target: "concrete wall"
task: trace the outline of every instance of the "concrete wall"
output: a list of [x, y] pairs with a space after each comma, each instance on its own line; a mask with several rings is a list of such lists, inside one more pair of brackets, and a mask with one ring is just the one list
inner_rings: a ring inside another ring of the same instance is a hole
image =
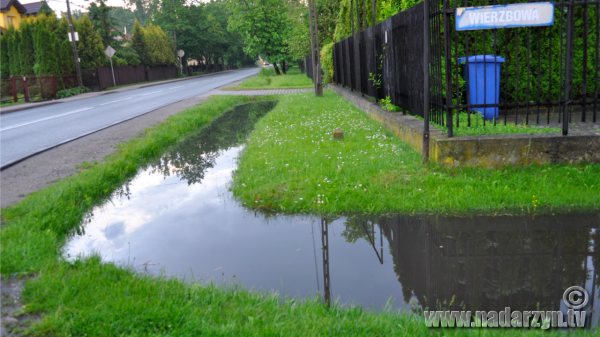
[[[509, 165], [523, 166], [531, 164], [558, 163], [579, 163], [583, 162], [600, 163], [600, 132], [582, 132], [563, 136], [559, 133], [551, 134], [527, 134], [476, 136], [457, 136], [450, 138], [445, 133], [430, 125], [430, 160], [443, 165], [453, 167], [493, 167], [497, 168]], [[384, 125], [399, 138], [409, 144], [417, 151], [421, 152], [423, 141], [423, 121], [410, 115], [404, 115], [400, 112], [389, 112], [381, 109], [379, 105], [367, 99], [360, 94], [337, 85], [328, 84], [328, 89], [332, 90], [349, 101], [359, 109], [365, 112], [373, 119]]]

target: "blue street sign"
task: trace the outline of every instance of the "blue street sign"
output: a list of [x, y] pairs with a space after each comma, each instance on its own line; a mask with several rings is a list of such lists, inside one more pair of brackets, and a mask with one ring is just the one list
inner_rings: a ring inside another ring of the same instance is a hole
[[541, 3], [527, 3], [489, 6], [475, 7], [464, 7], [456, 9], [456, 31], [515, 27], [538, 26], [546, 26], [553, 25], [554, 21], [554, 4], [549, 2]]

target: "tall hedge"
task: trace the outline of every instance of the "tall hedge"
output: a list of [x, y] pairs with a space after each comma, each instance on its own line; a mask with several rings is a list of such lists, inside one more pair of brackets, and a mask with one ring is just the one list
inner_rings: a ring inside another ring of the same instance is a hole
[[34, 72], [35, 57], [33, 32], [33, 28], [31, 23], [27, 20], [22, 20], [21, 27], [21, 42], [20, 47], [21, 71], [24, 75], [33, 74]]
[[17, 30], [9, 28], [6, 34], [8, 35], [8, 43], [9, 61], [10, 75], [21, 75], [20, 68], [19, 54], [20, 34]]
[[8, 39], [6, 35], [2, 35], [0, 38], [0, 76], [2, 77], [6, 77], [10, 75], [9, 60], [8, 43]]
[[60, 74], [60, 70], [58, 62], [58, 55], [56, 55], [56, 50], [55, 46], [58, 42], [54, 32], [50, 31], [44, 22], [36, 22], [35, 31], [36, 41], [35, 52], [36, 60], [34, 68], [34, 72], [37, 74]]

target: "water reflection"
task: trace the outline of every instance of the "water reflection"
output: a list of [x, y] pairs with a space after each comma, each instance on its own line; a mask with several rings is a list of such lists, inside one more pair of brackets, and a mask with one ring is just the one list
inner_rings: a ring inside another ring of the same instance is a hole
[[571, 286], [580, 286], [585, 288], [591, 296], [590, 302], [584, 310], [595, 309], [588, 313], [588, 319], [598, 325], [598, 320], [594, 311], [599, 311], [597, 269], [600, 260], [600, 214], [571, 214], [567, 215], [476, 217], [439, 217], [435, 216], [413, 217], [391, 217], [368, 219], [358, 217], [346, 222], [346, 228], [343, 234], [349, 242], [355, 242], [360, 238], [372, 243], [372, 231], [367, 229], [367, 223], [376, 223], [387, 239], [394, 263], [394, 268], [402, 288], [404, 302], [408, 302], [415, 297], [422, 308], [437, 308], [455, 310], [503, 310], [506, 306], [516, 310], [567, 310], [561, 300], [565, 289]]
[[[108, 202], [95, 208], [79, 235], [71, 240], [66, 249], [67, 256], [97, 252], [107, 261], [136, 266], [142, 272], [184, 276], [197, 282], [240, 283], [247, 287], [302, 297], [320, 294], [327, 303], [338, 298], [343, 303], [354, 303], [379, 309], [391, 300], [394, 306], [408, 310], [431, 308], [478, 310], [501, 310], [508, 305], [514, 310], [559, 310], [563, 291], [571, 285], [583, 285], [593, 297], [589, 307], [599, 310], [597, 268], [600, 258], [599, 235], [600, 213], [567, 215], [474, 217], [406, 216], [355, 216], [330, 218], [308, 215], [290, 216], [254, 213], [233, 199], [227, 188], [243, 143], [256, 120], [275, 105], [271, 101], [256, 104], [240, 106], [217, 119], [210, 127], [180, 143], [122, 187]], [[596, 325], [598, 320], [594, 312], [592, 317]]]

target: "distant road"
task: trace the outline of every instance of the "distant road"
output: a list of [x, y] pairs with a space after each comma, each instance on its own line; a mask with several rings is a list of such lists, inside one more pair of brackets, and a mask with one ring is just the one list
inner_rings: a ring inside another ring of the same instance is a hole
[[258, 73], [260, 68], [250, 68], [187, 80], [155, 85], [149, 87], [93, 97], [56, 104], [0, 115], [0, 167], [6, 165], [44, 149], [119, 122], [145, 113], [166, 105], [204, 93], [213, 89]]

